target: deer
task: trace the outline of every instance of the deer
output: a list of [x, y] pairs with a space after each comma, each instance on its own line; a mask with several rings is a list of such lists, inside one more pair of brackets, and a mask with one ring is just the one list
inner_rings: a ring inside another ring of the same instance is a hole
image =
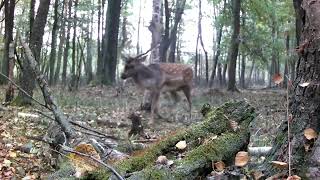
[[149, 124], [154, 124], [155, 120], [155, 113], [160, 117], [162, 116], [159, 113], [159, 98], [161, 93], [168, 92], [170, 93], [176, 104], [179, 98], [177, 91], [182, 91], [187, 99], [188, 105], [189, 117], [191, 117], [191, 106], [192, 108], [191, 96], [193, 76], [193, 72], [192, 68], [187, 65], [175, 63], [154, 63], [147, 65], [142, 64], [147, 59], [145, 54], [139, 55], [135, 57], [125, 57], [125, 65], [124, 70], [121, 75], [121, 79], [126, 80], [124, 79], [132, 78], [134, 82], [138, 87], [144, 91], [151, 91], [151, 121], [149, 121]]

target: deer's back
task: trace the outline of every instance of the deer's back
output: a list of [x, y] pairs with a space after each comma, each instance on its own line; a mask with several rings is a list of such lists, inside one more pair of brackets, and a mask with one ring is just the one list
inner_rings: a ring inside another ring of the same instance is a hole
[[158, 65], [160, 65], [160, 69], [166, 74], [173, 77], [181, 77], [185, 83], [188, 83], [192, 81], [193, 77], [193, 71], [191, 67], [187, 65], [175, 63], [162, 63]]

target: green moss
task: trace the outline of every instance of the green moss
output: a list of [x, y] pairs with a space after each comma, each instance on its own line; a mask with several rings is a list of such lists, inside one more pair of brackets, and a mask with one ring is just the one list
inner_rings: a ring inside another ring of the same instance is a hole
[[[143, 179], [168, 179], [168, 177], [175, 177], [172, 179], [186, 179], [190, 174], [192, 169], [203, 167], [208, 162], [226, 159], [232, 157], [231, 155], [236, 153], [246, 142], [249, 137], [248, 129], [247, 128], [249, 124], [255, 117], [254, 109], [245, 103], [243, 102], [238, 102], [234, 103], [227, 103], [218, 108], [211, 108], [205, 115], [203, 122], [190, 126], [188, 129], [179, 131], [155, 144], [148, 149], [143, 153], [126, 160], [121, 161], [114, 166], [120, 174], [124, 174], [141, 171], [144, 176]], [[176, 143], [182, 140], [186, 140], [188, 143], [196, 140], [199, 138], [207, 138], [215, 134], [220, 134], [225, 133], [217, 138], [197, 147], [194, 147], [191, 151], [187, 153], [186, 157], [180, 161], [176, 161], [175, 164], [177, 167], [174, 172], [167, 170], [154, 168], [154, 163], [159, 155], [165, 155], [174, 147]], [[233, 120], [243, 125], [243, 129], [239, 132], [234, 132], [229, 127], [229, 120]], [[109, 175], [104, 174], [104, 178]]]

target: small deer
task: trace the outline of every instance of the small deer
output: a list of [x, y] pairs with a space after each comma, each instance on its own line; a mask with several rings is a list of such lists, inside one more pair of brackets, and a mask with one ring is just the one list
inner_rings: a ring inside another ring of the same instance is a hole
[[156, 114], [161, 117], [158, 110], [160, 93], [163, 92], [170, 92], [174, 99], [176, 104], [178, 98], [177, 90], [178, 91], [182, 90], [186, 97], [188, 102], [189, 108], [189, 114], [191, 117], [191, 105], [192, 107], [191, 98], [192, 83], [193, 77], [193, 72], [192, 68], [186, 65], [174, 63], [165, 63], [151, 64], [147, 66], [142, 63], [147, 57], [139, 55], [136, 57], [132, 57], [126, 58], [124, 71], [121, 75], [122, 79], [132, 78], [137, 86], [144, 91], [147, 90], [151, 92], [151, 119], [150, 124], [154, 124], [154, 115]]

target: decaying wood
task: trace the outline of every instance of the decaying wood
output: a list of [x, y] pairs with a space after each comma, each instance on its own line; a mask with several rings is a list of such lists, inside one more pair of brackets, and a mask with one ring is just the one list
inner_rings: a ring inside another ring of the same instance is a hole
[[23, 48], [26, 55], [26, 59], [32, 70], [32, 71], [35, 75], [42, 92], [46, 105], [53, 113], [56, 121], [61, 127], [63, 132], [66, 134], [67, 138], [73, 137], [74, 133], [70, 124], [67, 119], [64, 115], [54, 99], [51, 92], [45, 79], [45, 77], [40, 71], [39, 66], [33, 55], [31, 50], [27, 44], [23, 41], [21, 37], [20, 38], [20, 44], [21, 42]]
[[[201, 123], [192, 125], [187, 129], [178, 131], [171, 135], [156, 143], [148, 149], [138, 155], [126, 160], [121, 161], [114, 165], [117, 170], [120, 174], [128, 179], [192, 179], [198, 176], [201, 176], [210, 163], [217, 161], [232, 162], [236, 153], [241, 150], [246, 150], [249, 140], [249, 131], [248, 127], [250, 122], [254, 119], [255, 115], [254, 108], [244, 102], [236, 102], [234, 103], [228, 103], [216, 109], [212, 108], [206, 111], [204, 119]], [[175, 162], [171, 166], [167, 165], [156, 165], [156, 159], [161, 155], [169, 157]], [[94, 172], [88, 176], [88, 178], [99, 179], [109, 177], [113, 179], [112, 175], [108, 172]], [[187, 148], [183, 150], [178, 150], [175, 146], [178, 142], [183, 140], [187, 142]], [[230, 121], [236, 122], [240, 128], [235, 132], [230, 125]], [[185, 156], [180, 159], [175, 157], [181, 155], [182, 151]], [[207, 104], [205, 108], [209, 108]]]

